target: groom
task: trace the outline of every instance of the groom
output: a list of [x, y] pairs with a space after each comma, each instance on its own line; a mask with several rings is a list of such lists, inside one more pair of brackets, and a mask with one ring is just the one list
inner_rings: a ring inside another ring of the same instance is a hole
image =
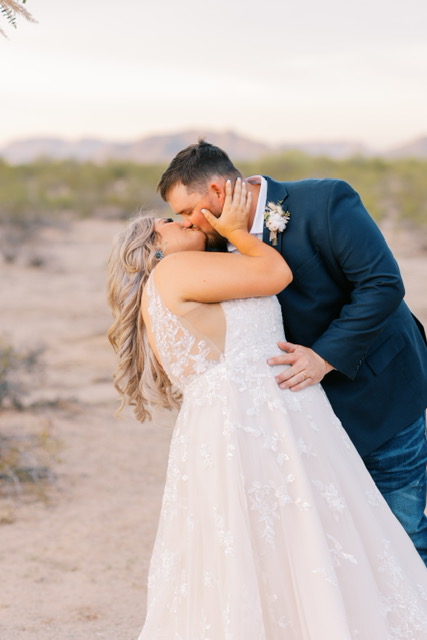
[[[293, 273], [293, 282], [277, 296], [281, 304], [287, 342], [281, 344], [283, 355], [270, 359], [269, 364], [289, 364], [277, 378], [279, 386], [296, 391], [318, 382], [322, 383], [331, 403], [388, 503], [411, 537], [427, 565], [426, 473], [427, 453], [425, 413], [427, 402], [427, 349], [424, 330], [403, 301], [404, 289], [397, 264], [381, 233], [365, 209], [357, 193], [345, 182], [330, 179], [277, 182], [266, 176], [254, 176], [246, 179], [253, 198], [248, 223], [251, 232], [274, 245], [287, 261]], [[224, 241], [211, 227], [201, 212], [204, 207], [219, 217], [223, 207], [225, 182], [242, 176], [223, 150], [201, 140], [178, 153], [162, 176], [158, 188], [162, 196], [188, 227], [195, 227], [205, 231], [209, 248], [220, 248]]]

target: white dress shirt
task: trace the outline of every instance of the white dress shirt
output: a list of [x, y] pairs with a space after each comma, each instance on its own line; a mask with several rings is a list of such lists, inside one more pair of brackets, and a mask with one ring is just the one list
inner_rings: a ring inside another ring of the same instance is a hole
[[[262, 240], [264, 223], [264, 216], [267, 197], [267, 181], [262, 175], [255, 175], [246, 179], [246, 182], [253, 184], [260, 184], [257, 206], [252, 226], [249, 232]], [[233, 252], [237, 251], [236, 247], [229, 242], [227, 246], [229, 252]]]

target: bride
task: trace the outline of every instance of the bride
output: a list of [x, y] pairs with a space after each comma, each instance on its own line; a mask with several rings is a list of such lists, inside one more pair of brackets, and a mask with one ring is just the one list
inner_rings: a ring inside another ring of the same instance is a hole
[[234, 189], [227, 182], [225, 206], [219, 219], [204, 210], [208, 222], [239, 250], [237, 254], [205, 253], [205, 234], [168, 219], [138, 216], [116, 239], [110, 259], [109, 300], [115, 319], [108, 336], [119, 358], [114, 381], [124, 404], [131, 404], [139, 421], [150, 419], [157, 408], [181, 406], [172, 439], [160, 520], [149, 572], [147, 616], [139, 640], [407, 640], [421, 640], [427, 637], [427, 570], [410, 540], [387, 506], [334, 413], [320, 385], [314, 385], [297, 392], [280, 389], [266, 360], [279, 351], [277, 343], [284, 340], [280, 307], [275, 297], [293, 278], [281, 254], [246, 232], [250, 198], [245, 184], [238, 180]]

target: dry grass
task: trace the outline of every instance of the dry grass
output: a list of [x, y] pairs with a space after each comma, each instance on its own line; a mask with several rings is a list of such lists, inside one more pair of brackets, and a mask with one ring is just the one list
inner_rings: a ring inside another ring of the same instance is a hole
[[[52, 457], [56, 456], [59, 448], [58, 443], [53, 435], [51, 418], [41, 418], [33, 424], [31, 430], [27, 431], [28, 427], [23, 420], [19, 425], [16, 416], [9, 416], [9, 430], [7, 434], [3, 431], [0, 435], [0, 496], [21, 495], [25, 492], [29, 492], [34, 496], [41, 498], [46, 498], [46, 485], [54, 481], [54, 475], [50, 468], [50, 464]], [[10, 421], [15, 423], [12, 432]]]
[[40, 408], [32, 403], [26, 406], [27, 394], [35, 379], [41, 379], [44, 366], [41, 357], [44, 350], [41, 346], [19, 350], [3, 338], [0, 342], [0, 497], [11, 496], [21, 496], [25, 493], [36, 497], [46, 499], [46, 486], [53, 481], [54, 476], [50, 468], [51, 457], [58, 451], [58, 444], [52, 434], [52, 418], [40, 415]]
[[19, 350], [5, 339], [0, 337], [0, 408], [7, 408], [12, 407], [16, 409], [24, 409], [24, 398], [30, 385], [36, 378], [40, 378], [43, 370], [43, 364], [41, 358], [44, 349], [42, 346], [26, 348]]

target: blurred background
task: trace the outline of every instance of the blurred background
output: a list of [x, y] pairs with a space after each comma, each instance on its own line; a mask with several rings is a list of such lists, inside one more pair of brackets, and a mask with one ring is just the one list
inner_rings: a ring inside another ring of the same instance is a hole
[[[244, 174], [264, 173], [280, 180], [335, 176], [351, 183], [384, 233], [400, 264], [409, 305], [426, 325], [427, 319], [426, 271], [427, 267], [427, 4], [422, 0], [362, 0], [353, 6], [337, 0], [288, 2], [284, 0], [198, 2], [194, 0], [147, 2], [143, 0], [102, 1], [0, 0], [0, 298], [0, 557], [4, 574], [0, 599], [2, 640], [47, 640], [87, 638], [114, 640], [137, 637], [144, 618], [147, 569], [157, 522], [171, 429], [135, 422], [131, 411], [116, 419], [118, 399], [111, 383], [115, 362], [106, 334], [111, 321], [105, 293], [107, 264], [112, 238], [138, 209], [171, 213], [156, 191], [157, 180], [175, 153], [201, 136], [225, 149]], [[37, 23], [12, 11], [24, 7]]]
[[0, 217], [2, 223], [45, 222], [71, 216], [126, 217], [139, 207], [165, 209], [155, 190], [159, 175], [176, 152], [201, 136], [223, 147], [245, 172], [266, 172], [279, 179], [333, 176], [349, 180], [358, 190], [376, 220], [423, 226], [427, 218], [427, 183], [424, 177], [427, 158], [427, 41], [425, 37], [427, 6], [422, 0], [375, 0], [349, 8], [337, 0], [289, 2], [267, 0], [263, 3], [218, 0], [201, 4], [195, 0], [155, 3], [127, 0], [120, 3], [41, 0], [15, 3], [30, 11], [37, 24], [16, 15], [15, 25], [8, 22], [3, 1], [1, 19], [0, 57], [3, 75], [0, 90]]

